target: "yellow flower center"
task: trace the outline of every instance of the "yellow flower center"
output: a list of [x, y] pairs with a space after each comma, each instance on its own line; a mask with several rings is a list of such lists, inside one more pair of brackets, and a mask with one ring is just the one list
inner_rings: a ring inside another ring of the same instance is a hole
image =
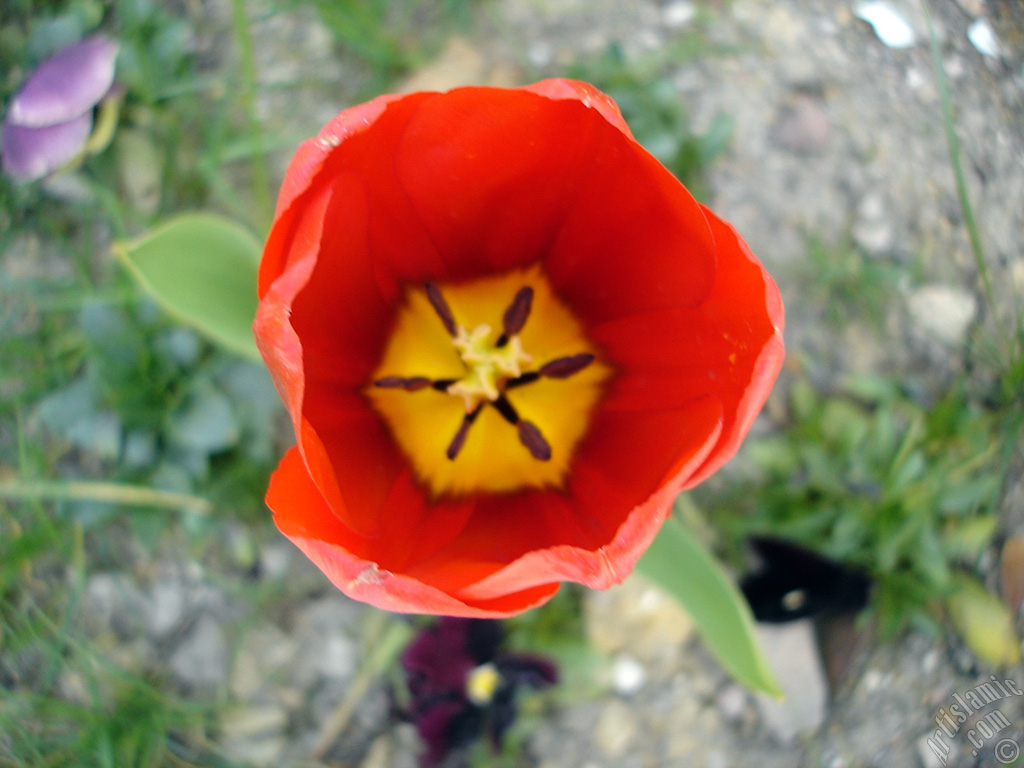
[[479, 492], [509, 492], [528, 488], [561, 487], [575, 448], [586, 432], [590, 413], [601, 396], [602, 384], [612, 372], [569, 309], [559, 301], [540, 269], [534, 268], [465, 283], [410, 286], [396, 314], [393, 330], [366, 394], [418, 476], [434, 497]]
[[448, 394], [459, 395], [464, 399], [466, 412], [470, 413], [485, 400], [495, 402], [500, 396], [499, 385], [522, 374], [521, 364], [530, 364], [534, 358], [523, 352], [521, 341], [517, 335], [510, 337], [502, 348], [490, 344], [492, 329], [488, 324], [480, 324], [471, 332], [460, 326], [452, 342], [467, 369], [467, 374], [446, 389]]
[[466, 696], [473, 703], [479, 706], [484, 706], [492, 700], [501, 682], [501, 676], [494, 664], [486, 663], [471, 670], [466, 680]]

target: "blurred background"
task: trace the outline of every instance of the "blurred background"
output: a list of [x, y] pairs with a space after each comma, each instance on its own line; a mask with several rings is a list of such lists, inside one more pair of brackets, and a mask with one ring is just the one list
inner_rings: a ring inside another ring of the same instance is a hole
[[82, 162], [39, 180], [0, 179], [0, 766], [416, 766], [422, 745], [399, 715], [403, 682], [396, 654], [422, 622], [389, 616], [346, 599], [274, 529], [262, 500], [269, 474], [293, 436], [263, 366], [219, 349], [156, 305], [114, 256], [114, 243], [134, 240], [179, 212], [203, 210], [234, 219], [262, 240], [290, 153], [340, 110], [383, 92], [447, 88], [470, 83], [513, 86], [552, 76], [586, 79], [615, 97], [638, 140], [739, 230], [779, 283], [787, 310], [787, 365], [749, 440], [726, 470], [677, 501], [677, 511], [736, 576], [749, 570], [748, 536], [781, 536], [872, 577], [868, 607], [843, 613], [844, 595], [827, 593], [803, 621], [763, 628], [763, 642], [790, 695], [782, 705], [754, 695], [727, 677], [672, 599], [638, 578], [602, 594], [565, 587], [548, 606], [507, 622], [508, 645], [556, 660], [561, 684], [521, 700], [520, 715], [498, 755], [484, 742], [452, 754], [446, 764], [599, 768], [606, 766], [989, 766], [1017, 764], [1024, 739], [1024, 702], [1014, 694], [992, 704], [1010, 724], [969, 722], [936, 730], [949, 705], [992, 676], [1024, 686], [1019, 644], [1024, 578], [1024, 335], [1020, 297], [1024, 288], [1024, 7], [1019, 0], [179, 0], [4, 0], [0, 14], [0, 104], [9, 104], [34, 68], [55, 52], [98, 31], [117, 43], [114, 132]]

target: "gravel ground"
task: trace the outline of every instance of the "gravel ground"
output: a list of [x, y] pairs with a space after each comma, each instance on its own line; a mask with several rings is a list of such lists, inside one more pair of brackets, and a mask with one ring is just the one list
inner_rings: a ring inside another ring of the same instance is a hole
[[[620, 41], [628, 56], [657, 52], [700, 24], [713, 51], [678, 65], [671, 77], [699, 132], [723, 111], [736, 123], [732, 144], [709, 175], [715, 209], [735, 224], [778, 280], [786, 303], [789, 361], [826, 383], [848, 373], [898, 369], [924, 373], [940, 387], [955, 373], [970, 329], [984, 310], [950, 167], [925, 20], [915, 2], [891, 3], [911, 25], [916, 41], [904, 48], [888, 47], [846, 0], [744, 0], [698, 3], [600, 0], [497, 0], [485, 8], [474, 32], [447, 49], [445, 63], [420, 72], [412, 85], [451, 85], [468, 81], [514, 82], [535, 73], [557, 75], [563, 66]], [[1024, 744], [1024, 711], [1015, 697], [998, 704], [1011, 725], [976, 750], [966, 736], [970, 723], [945, 738], [946, 760], [935, 755], [936, 716], [991, 673], [948, 642], [912, 633], [896, 644], [880, 644], [861, 626], [793, 624], [785, 634], [765, 634], [792, 694], [785, 707], [759, 700], [728, 679], [672, 603], [650, 586], [633, 579], [612, 591], [586, 596], [587, 633], [598, 654], [596, 693], [581, 692], [543, 714], [526, 740], [525, 763], [550, 768], [681, 766], [731, 767], [992, 766], [1008, 764], [1012, 745]], [[336, 593], [285, 541], [255, 541], [257, 570], [247, 561], [214, 576], [171, 550], [155, 561], [140, 553], [126, 572], [91, 576], [82, 610], [107, 650], [130, 668], [159, 669], [182, 690], [198, 696], [231, 695], [218, 744], [227, 756], [260, 765], [415, 766], [418, 746], [410, 726], [390, 724], [384, 685], [372, 683], [351, 713], [337, 711], [358, 687], [359, 667], [373, 641], [374, 613]], [[1009, 309], [1009, 285], [1024, 291], [1024, 105], [1020, 49], [984, 56], [966, 36], [982, 10], [978, 1], [934, 0], [933, 11], [954, 101], [969, 186], [994, 266], [1000, 313]], [[277, 87], [259, 104], [267, 120], [311, 132], [344, 105], [336, 96], [346, 72], [332, 57], [330, 36], [309, 13], [275, 16], [255, 25], [261, 83], [280, 85], [312, 70], [318, 79], [303, 92]], [[898, 286], [898, 298], [880, 317], [885, 336], [853, 324], [838, 338], [801, 300], [810, 234], [836, 245], [848, 237], [871, 258], [906, 266], [917, 277]], [[271, 590], [280, 587], [295, 598], [262, 611], [238, 596], [252, 573]], [[1024, 533], [1019, 489], [1008, 498], [1004, 530]], [[998, 673], [1024, 685], [1024, 668]], [[1005, 41], [1019, 40], [1012, 26], [998, 26]]]

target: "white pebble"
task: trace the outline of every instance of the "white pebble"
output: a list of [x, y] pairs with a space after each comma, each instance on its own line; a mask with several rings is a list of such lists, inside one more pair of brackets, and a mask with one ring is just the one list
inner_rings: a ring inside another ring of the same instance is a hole
[[903, 15], [890, 4], [881, 0], [867, 0], [855, 4], [853, 9], [854, 15], [872, 26], [877, 36], [886, 46], [897, 49], [912, 47], [916, 42], [916, 35], [913, 28]]
[[644, 667], [634, 658], [627, 654], [619, 654], [613, 663], [612, 676], [613, 688], [619, 695], [630, 696], [638, 692], [645, 684], [647, 675]]

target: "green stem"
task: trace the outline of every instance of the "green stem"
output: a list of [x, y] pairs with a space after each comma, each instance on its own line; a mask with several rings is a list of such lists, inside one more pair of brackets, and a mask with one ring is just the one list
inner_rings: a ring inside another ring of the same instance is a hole
[[257, 230], [262, 232], [269, 226], [273, 212], [271, 189], [265, 163], [265, 150], [262, 129], [256, 114], [257, 79], [252, 36], [246, 11], [246, 0], [232, 0], [233, 22], [234, 33], [241, 58], [241, 74], [242, 78], [241, 99], [255, 147], [250, 163], [258, 219]]
[[186, 510], [208, 513], [213, 512], [213, 505], [207, 500], [193, 495], [159, 490], [147, 487], [104, 482], [72, 481], [4, 481], [0, 483], [0, 499], [23, 500], [66, 500], [106, 502], [124, 505]]
[[[969, 196], [953, 114], [951, 97], [937, 38], [932, 21], [927, 0], [922, 0], [921, 5], [928, 25], [930, 45], [938, 86], [949, 156], [954, 174], [958, 198], [970, 244], [997, 332], [1009, 355], [1013, 355], [1013, 343], [995, 317], [995, 296], [980, 232]], [[1024, 328], [1019, 308], [1015, 306], [1015, 316], [1018, 333]]]
[[334, 711], [327, 718], [312, 752], [315, 759], [321, 760], [343, 733], [350, 719], [369, 692], [371, 685], [393, 665], [411, 639], [413, 631], [409, 623], [382, 612], [376, 612], [369, 618], [370, 632], [367, 655], [359, 672]]

